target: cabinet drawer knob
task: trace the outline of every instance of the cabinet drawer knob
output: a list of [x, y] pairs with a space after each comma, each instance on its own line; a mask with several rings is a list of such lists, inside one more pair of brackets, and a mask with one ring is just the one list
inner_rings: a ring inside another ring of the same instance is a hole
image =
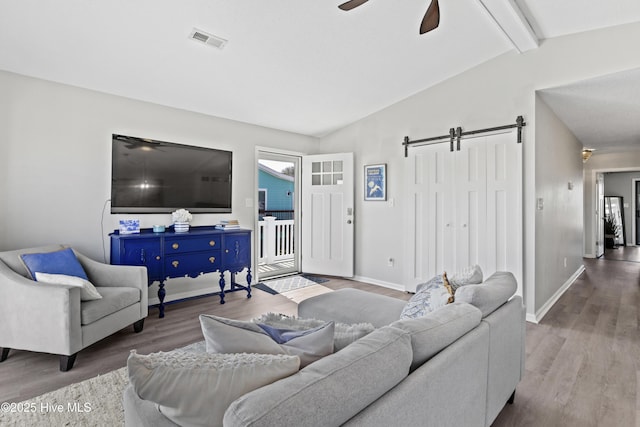
[[156, 256], [156, 260], [160, 260], [162, 258], [160, 256]]
[[215, 262], [215, 257], [210, 257], [209, 260], [212, 264], [213, 263]]
[[226, 248], [225, 253], [229, 253], [229, 250], [227, 249]]
[[215, 247], [215, 242], [216, 241], [212, 240], [209, 242], [209, 245], [213, 247], [214, 245]]
[[178, 267], [179, 263], [180, 262], [176, 260], [172, 262], [173, 267], [176, 268]]
[[177, 243], [173, 243], [172, 247], [175, 251], [176, 250], [179, 248], [179, 244]]

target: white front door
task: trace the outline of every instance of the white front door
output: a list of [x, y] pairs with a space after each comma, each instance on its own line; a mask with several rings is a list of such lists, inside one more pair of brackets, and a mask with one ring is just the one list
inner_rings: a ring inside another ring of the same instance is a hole
[[353, 153], [303, 156], [302, 165], [302, 207], [301, 212], [302, 234], [302, 252], [301, 267], [303, 272], [345, 277], [352, 277], [354, 273], [354, 196]]

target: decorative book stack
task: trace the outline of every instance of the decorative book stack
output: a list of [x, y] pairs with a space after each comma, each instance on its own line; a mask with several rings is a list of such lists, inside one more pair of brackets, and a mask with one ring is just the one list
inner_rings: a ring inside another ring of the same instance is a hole
[[235, 219], [231, 219], [233, 220], [222, 220], [217, 226], [216, 224], [216, 228], [225, 229], [238, 229], [240, 228], [239, 221]]

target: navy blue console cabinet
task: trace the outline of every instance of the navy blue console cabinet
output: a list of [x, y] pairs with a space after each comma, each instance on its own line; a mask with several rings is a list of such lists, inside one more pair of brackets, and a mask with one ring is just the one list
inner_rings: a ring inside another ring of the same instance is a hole
[[[169, 278], [188, 277], [194, 278], [205, 273], [219, 272], [220, 303], [224, 304], [225, 293], [244, 289], [247, 293], [247, 298], [251, 298], [251, 230], [242, 229], [220, 230], [210, 226], [204, 227], [191, 227], [188, 232], [175, 233], [171, 227], [164, 233], [155, 233], [150, 229], [142, 229], [139, 234], [120, 234], [118, 230], [111, 233], [111, 264], [147, 266], [149, 286], [155, 281], [159, 281], [158, 297], [160, 301], [159, 308], [159, 317], [164, 318], [165, 280]], [[235, 282], [235, 274], [247, 268], [247, 286], [240, 285]], [[231, 276], [230, 288], [225, 291], [224, 271], [229, 271]]]

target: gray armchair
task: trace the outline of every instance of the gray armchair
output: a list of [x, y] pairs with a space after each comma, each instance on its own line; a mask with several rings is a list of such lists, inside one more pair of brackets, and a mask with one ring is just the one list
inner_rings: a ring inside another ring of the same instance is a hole
[[101, 300], [81, 301], [80, 288], [63, 285], [49, 285], [36, 282], [28, 278], [28, 273], [19, 256], [25, 253], [40, 253], [56, 251], [65, 247], [58, 245], [4, 252], [0, 253], [0, 363], [7, 359], [10, 349], [16, 349], [49, 353], [60, 355], [60, 371], [67, 371], [72, 368], [78, 351], [132, 324], [135, 332], [141, 332], [148, 312], [147, 268], [132, 266], [113, 266], [95, 261], [73, 250], [91, 282], [102, 296]]

